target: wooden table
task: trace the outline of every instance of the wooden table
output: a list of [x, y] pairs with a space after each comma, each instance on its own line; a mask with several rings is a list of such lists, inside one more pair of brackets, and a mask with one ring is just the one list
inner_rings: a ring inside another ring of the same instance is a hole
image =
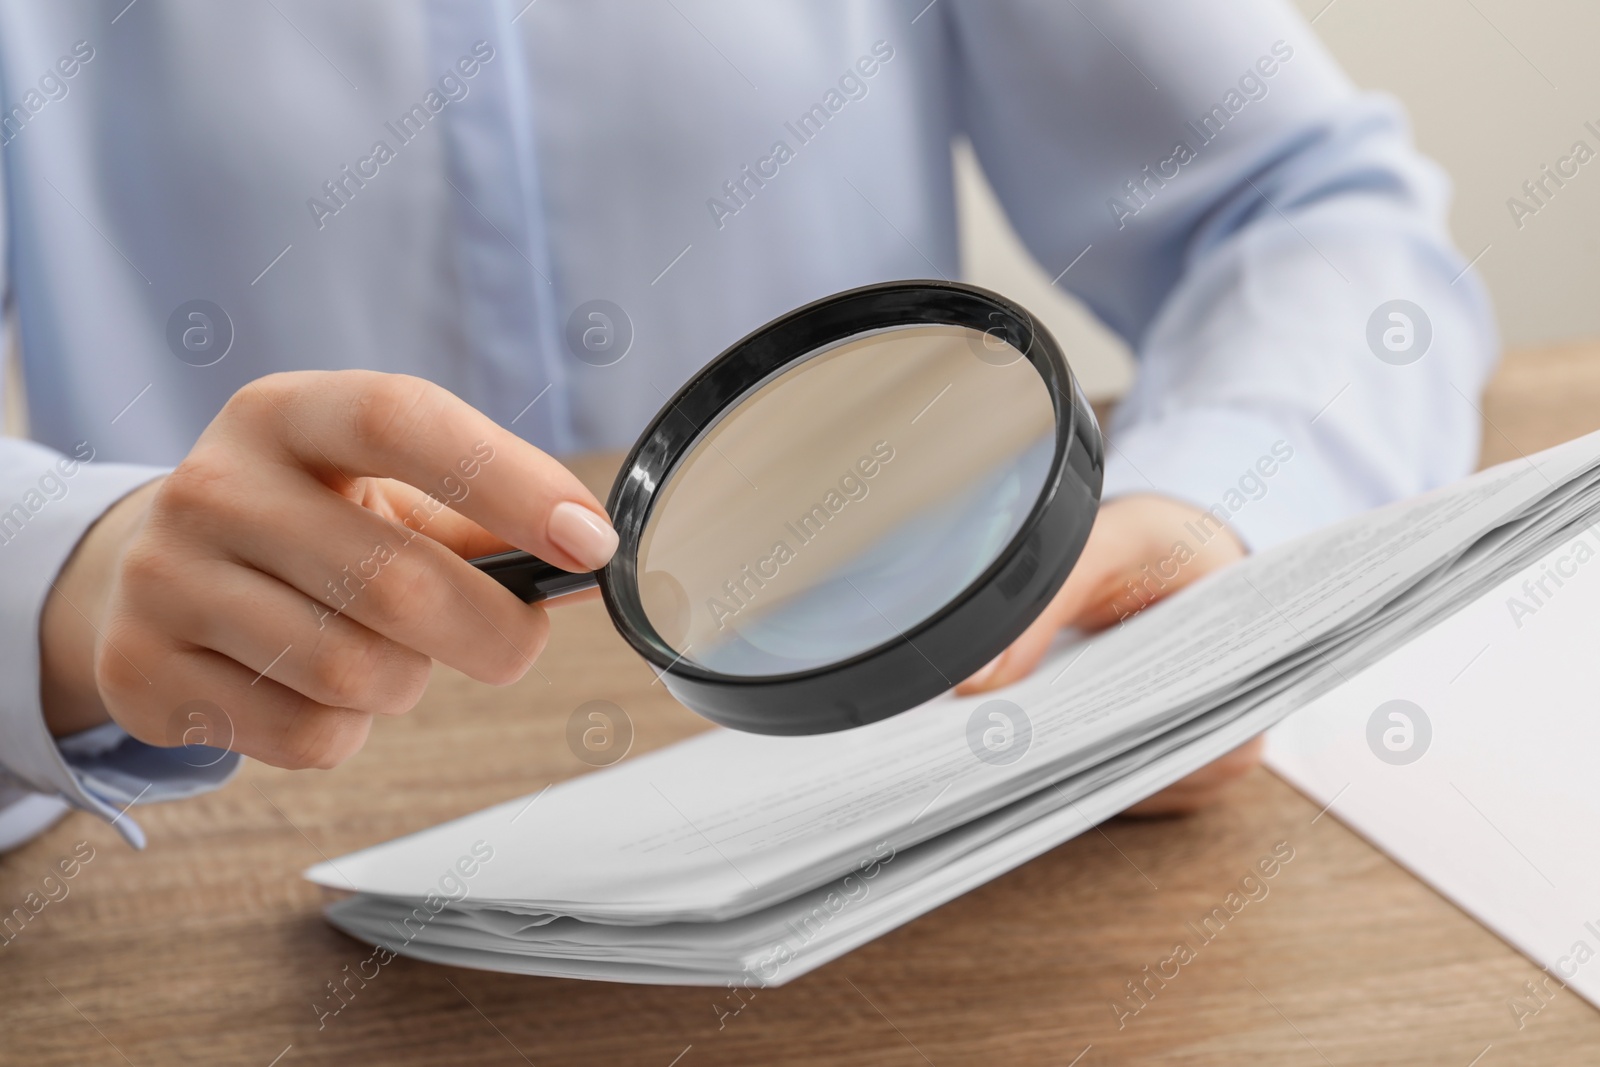
[[[152, 845], [136, 855], [98, 820], [78, 814], [0, 862], [0, 908], [11, 909], [81, 840], [96, 856], [0, 955], [0, 1064], [93, 1066], [103, 1064], [604, 1064], [693, 1067], [715, 1064], [1243, 1064], [1582, 1064], [1600, 1057], [1600, 1014], [1564, 992], [1519, 1030], [1507, 1002], [1542, 972], [1269, 773], [1256, 770], [1217, 807], [1185, 821], [1113, 821], [788, 986], [760, 992], [719, 1030], [719, 990], [642, 987], [515, 977], [395, 960], [320, 1031], [315, 1008], [330, 982], [369, 953], [320, 919], [321, 892], [298, 877], [304, 866], [541, 788], [587, 770], [564, 743], [565, 718], [584, 699], [612, 699], [636, 723], [636, 752], [671, 743], [705, 726], [668, 698], [592, 603], [562, 610], [539, 672], [503, 691], [440, 670], [423, 704], [405, 719], [379, 723], [365, 752], [337, 771], [290, 773], [252, 764], [226, 789], [193, 802], [138, 809]], [[1527, 352], [1508, 362], [1485, 403], [1488, 458], [1516, 456], [1600, 426], [1600, 348]], [[1151, 966], [1278, 841], [1296, 851], [1270, 889], [1120, 1031], [1109, 1002]]]

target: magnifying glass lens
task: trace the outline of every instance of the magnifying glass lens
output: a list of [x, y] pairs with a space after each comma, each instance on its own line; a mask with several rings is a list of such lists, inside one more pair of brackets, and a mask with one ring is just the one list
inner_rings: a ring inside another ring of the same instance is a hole
[[894, 640], [949, 605], [1000, 557], [1042, 495], [1058, 438], [1049, 386], [1025, 356], [999, 336], [957, 325], [914, 325], [862, 333], [824, 349], [757, 386], [706, 431], [668, 475], [646, 520], [636, 557], [640, 599], [650, 626], [685, 661], [727, 676], [775, 676], [836, 664]]

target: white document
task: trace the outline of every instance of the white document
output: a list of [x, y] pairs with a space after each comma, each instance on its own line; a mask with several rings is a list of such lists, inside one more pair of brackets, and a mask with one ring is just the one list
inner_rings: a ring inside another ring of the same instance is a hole
[[[1550, 972], [1544, 1000], [1565, 985], [1600, 1007], [1600, 740], [1600, 526], [1578, 533], [1450, 618], [1299, 712], [1269, 734], [1268, 765], [1335, 815]], [[1507, 1022], [1515, 1025], [1540, 1008], [1540, 999], [1519, 986], [1506, 989]], [[1427, 725], [1402, 705], [1380, 714], [1376, 746], [1368, 742], [1369, 721], [1390, 701], [1407, 701], [1421, 709]]]
[[[1600, 519], [1599, 434], [1349, 522], [1229, 568], [1095, 639], [1061, 649], [1033, 677], [1000, 693], [965, 699], [945, 697], [893, 719], [839, 734], [785, 739], [717, 731], [423, 832], [316, 866], [308, 877], [358, 894], [331, 907], [329, 919], [355, 935], [409, 955], [526, 973], [669, 982], [783, 982], [1048, 849], [1237, 745], [1460, 607], [1578, 524]], [[1032, 737], [1024, 757], [1004, 767], [979, 759], [968, 740], [974, 711], [997, 697], [1025, 710]]]

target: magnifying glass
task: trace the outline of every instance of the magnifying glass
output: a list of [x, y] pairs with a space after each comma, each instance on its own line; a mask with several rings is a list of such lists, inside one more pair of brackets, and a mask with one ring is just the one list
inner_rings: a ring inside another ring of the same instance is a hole
[[571, 574], [519, 550], [475, 559], [472, 563], [530, 603], [598, 585], [615, 626], [682, 703], [720, 725], [764, 734], [813, 734], [859, 726], [905, 711], [953, 687], [1006, 649], [1045, 608], [1076, 562], [1095, 518], [1102, 481], [1103, 446], [1096, 420], [1054, 338], [1021, 307], [984, 289], [942, 281], [898, 281], [849, 290], [789, 312], [739, 341], [694, 376], [659, 412], [625, 459], [605, 505], [621, 541], [612, 560], [596, 574]]

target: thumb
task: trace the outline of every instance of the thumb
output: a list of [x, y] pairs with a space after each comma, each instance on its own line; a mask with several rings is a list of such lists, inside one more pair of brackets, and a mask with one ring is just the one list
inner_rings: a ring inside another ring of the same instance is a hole
[[[1032, 671], [1048, 651], [1058, 630], [1071, 625], [1093, 630], [1105, 628], [1244, 554], [1243, 546], [1231, 531], [1190, 548], [1182, 524], [1198, 515], [1194, 507], [1155, 495], [1134, 495], [1103, 504], [1079, 560], [1052, 603], [1007, 650], [956, 688], [958, 694], [967, 695], [1011, 684]], [[1150, 568], [1170, 565], [1179, 564], [1170, 577], [1161, 569], [1159, 587], [1151, 591], [1146, 582]]]
[[1052, 610], [1047, 609], [1006, 650], [956, 688], [957, 695], [969, 695], [1003, 687], [1028, 675], [1040, 662], [1061, 629]]
[[1093, 592], [1103, 584], [1095, 559], [1083, 559], [1050, 604], [1008, 648], [956, 688], [957, 695], [969, 695], [1009, 685], [1030, 673], [1043, 658], [1061, 629], [1075, 623], [1096, 598]]

